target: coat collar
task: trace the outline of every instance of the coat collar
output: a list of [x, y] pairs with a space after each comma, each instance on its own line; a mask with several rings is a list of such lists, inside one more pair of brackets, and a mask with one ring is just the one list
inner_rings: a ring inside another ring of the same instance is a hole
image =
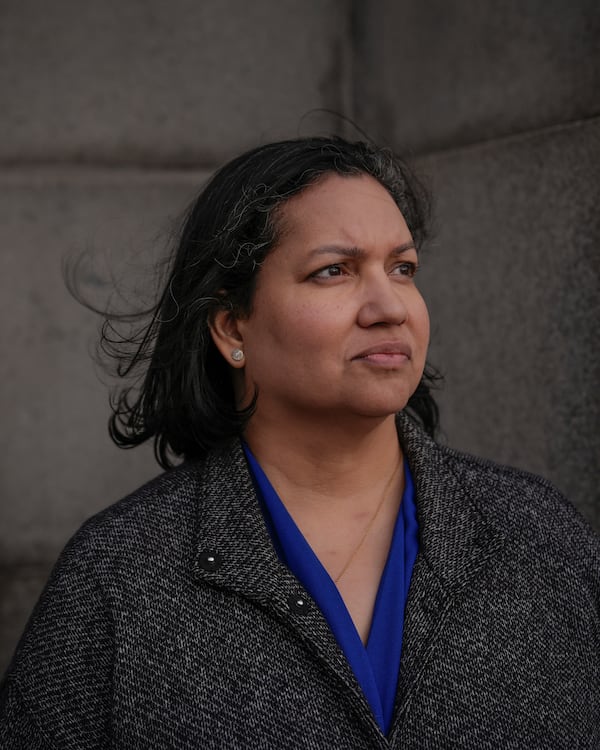
[[410, 421], [406, 415], [400, 414], [397, 421], [400, 440], [413, 473], [419, 528], [419, 551], [412, 575], [405, 615], [401, 666], [396, 699], [395, 716], [390, 738], [401, 730], [403, 714], [408, 710], [439, 639], [442, 635], [445, 623], [462, 589], [473, 584], [497, 556], [504, 543], [504, 539], [487, 520], [481, 511], [479, 499], [462, 474], [462, 461], [460, 455], [435, 443]]
[[[420, 555], [446, 590], [460, 589], [489, 557], [501, 540], [480, 510], [478, 500], [462, 477], [457, 454], [438, 445], [426, 435], [403, 412], [397, 416], [398, 435], [412, 472], [415, 484], [419, 529]], [[274, 568], [287, 579], [287, 569], [279, 562], [270, 540], [241, 445], [237, 441], [222, 449], [209, 454], [204, 465], [198, 508], [197, 527], [198, 552], [217, 551], [221, 558], [213, 570], [220, 585], [230, 585], [234, 588], [270, 591], [273, 585], [272, 574]], [[204, 569], [198, 557], [195, 567], [196, 571]]]
[[348, 692], [356, 711], [371, 728], [375, 748], [381, 742], [385, 748], [386, 743], [361, 689], [343, 653], [335, 640], [323, 615], [294, 576], [278, 558], [268, 533], [241, 445], [238, 441], [221, 451], [210, 454], [206, 460], [199, 490], [195, 556], [193, 566], [193, 577], [211, 586], [232, 591], [259, 606], [286, 627], [292, 629], [304, 645]]
[[[397, 417], [398, 436], [413, 474], [419, 526], [419, 552], [413, 572], [405, 616], [402, 661], [393, 731], [399, 731], [399, 718], [407, 708], [457, 593], [482, 571], [496, 554], [503, 541], [481, 513], [477, 501], [461, 477], [460, 462], [452, 452], [439, 446], [426, 436], [404, 413]], [[194, 577], [212, 586], [233, 591], [267, 610], [295, 632], [312, 652], [332, 669], [341, 680], [354, 691], [357, 707], [379, 732], [361, 691], [323, 616], [289, 570], [279, 561], [268, 534], [240, 443], [236, 442], [212, 454], [205, 460], [199, 492]]]
[[463, 587], [495, 554], [503, 539], [482, 513], [477, 494], [462, 475], [462, 455], [436, 444], [402, 412], [397, 418], [399, 438], [413, 474], [419, 526], [419, 540], [421, 556], [445, 590], [454, 592]]

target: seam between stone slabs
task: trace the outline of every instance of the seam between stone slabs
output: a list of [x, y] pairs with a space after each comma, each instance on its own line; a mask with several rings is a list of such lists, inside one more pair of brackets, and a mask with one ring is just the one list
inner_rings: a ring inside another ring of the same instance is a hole
[[588, 117], [567, 121], [533, 129], [520, 131], [504, 135], [496, 136], [446, 148], [442, 148], [416, 152], [411, 153], [411, 161], [415, 161], [441, 157], [452, 156], [488, 148], [516, 143], [540, 136], [550, 135], [600, 122], [600, 114], [595, 114]]

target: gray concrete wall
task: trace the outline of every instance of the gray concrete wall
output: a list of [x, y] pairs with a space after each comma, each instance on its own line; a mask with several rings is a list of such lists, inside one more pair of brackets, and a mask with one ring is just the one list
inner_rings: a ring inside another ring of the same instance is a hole
[[357, 1], [354, 21], [356, 60], [354, 79], [357, 113], [362, 125], [377, 138], [388, 138], [405, 152], [426, 153], [537, 130], [599, 115], [600, 69], [599, 58], [600, 14], [596, 0], [535, 0], [484, 2], [473, 0], [437, 0], [402, 2], [395, 0]]
[[[430, 175], [437, 197], [437, 237], [423, 257], [422, 285], [431, 309], [433, 324], [432, 358], [448, 376], [441, 400], [445, 440], [458, 447], [545, 474], [570, 496], [588, 518], [600, 528], [598, 490], [598, 348], [595, 341], [599, 307], [600, 63], [597, 47], [600, 11], [592, 0], [482, 4], [466, 0], [455, 2], [304, 0], [202, 2], [145, 0], [97, 3], [57, 0], [50, 9], [39, 0], [5, 0], [0, 9], [0, 320], [0, 402], [3, 414], [0, 453], [0, 669], [4, 666], [59, 549], [84, 519], [158, 472], [149, 450], [119, 451], [107, 440], [107, 390], [91, 360], [97, 320], [68, 296], [60, 276], [63, 255], [89, 248], [131, 277], [165, 247], [171, 223], [213, 168], [243, 148], [280, 137], [340, 126], [332, 117], [301, 121], [308, 109], [326, 107], [348, 114], [379, 139], [418, 157], [418, 166]], [[86, 275], [91, 290], [103, 292], [101, 271]]]

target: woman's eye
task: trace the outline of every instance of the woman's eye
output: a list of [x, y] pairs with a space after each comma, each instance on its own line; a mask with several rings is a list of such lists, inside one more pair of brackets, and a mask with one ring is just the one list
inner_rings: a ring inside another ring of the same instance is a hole
[[324, 279], [331, 278], [340, 276], [344, 273], [341, 265], [337, 264], [333, 264], [320, 269], [310, 275], [314, 278]]
[[418, 269], [418, 264], [414, 262], [407, 261], [398, 264], [394, 268], [394, 273], [398, 275], [406, 276], [410, 278], [414, 277]]

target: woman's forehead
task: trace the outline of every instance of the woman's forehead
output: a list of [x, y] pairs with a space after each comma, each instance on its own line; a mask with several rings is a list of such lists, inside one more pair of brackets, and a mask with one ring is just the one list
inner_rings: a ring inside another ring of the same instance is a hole
[[403, 216], [387, 189], [371, 176], [363, 175], [342, 176], [337, 174], [328, 174], [283, 204], [278, 213], [281, 240], [289, 239], [292, 235], [298, 239], [320, 245], [335, 241], [355, 244], [362, 238], [390, 236], [390, 241], [405, 242], [410, 234]]

